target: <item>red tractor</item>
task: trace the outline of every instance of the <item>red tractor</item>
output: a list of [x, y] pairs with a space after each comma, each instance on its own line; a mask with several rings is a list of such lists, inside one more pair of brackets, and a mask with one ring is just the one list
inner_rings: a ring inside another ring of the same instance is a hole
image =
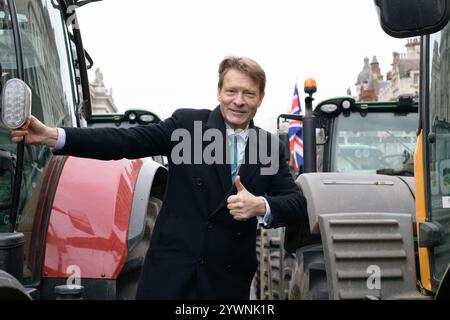
[[12, 143], [9, 130], [24, 121], [29, 111], [47, 125], [60, 127], [91, 126], [122, 126], [147, 125], [161, 121], [156, 115], [147, 111], [131, 110], [121, 115], [92, 115], [87, 70], [93, 63], [84, 49], [74, 9], [94, 1], [62, 0], [0, 0], [0, 69], [2, 92], [1, 116], [4, 124], [0, 128], [0, 298], [23, 298], [58, 299], [83, 297], [87, 299], [130, 299], [134, 297], [145, 255], [149, 245], [152, 228], [164, 197], [167, 175], [167, 170], [161, 158], [127, 159], [116, 161], [102, 161], [72, 157], [54, 156], [48, 148]]

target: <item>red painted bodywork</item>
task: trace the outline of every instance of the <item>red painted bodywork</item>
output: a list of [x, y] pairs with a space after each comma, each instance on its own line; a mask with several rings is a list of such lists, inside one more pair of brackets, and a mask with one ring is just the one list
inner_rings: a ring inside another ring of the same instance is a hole
[[82, 273], [76, 275], [82, 278], [116, 279], [126, 260], [128, 251], [127, 242], [128, 228], [134, 190], [139, 171], [142, 165], [142, 160], [135, 160], [103, 161], [73, 157], [68, 157], [60, 177], [54, 200], [46, 238], [43, 277], [54, 278], [66, 278], [71, 276], [73, 267], [68, 270], [69, 266], [75, 266]]

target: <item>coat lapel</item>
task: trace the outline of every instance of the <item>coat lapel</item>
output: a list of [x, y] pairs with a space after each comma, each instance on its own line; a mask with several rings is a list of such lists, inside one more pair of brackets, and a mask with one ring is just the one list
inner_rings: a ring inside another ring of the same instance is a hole
[[[227, 203], [227, 198], [237, 192], [235, 184], [231, 182], [231, 169], [230, 164], [227, 163], [222, 165], [216, 165], [217, 172], [221, 181], [224, 193], [226, 195], [219, 205], [210, 215], [210, 219], [218, 213]], [[238, 173], [244, 186], [248, 186], [248, 185], [260, 166], [259, 161], [255, 164], [249, 163], [249, 156], [250, 150], [247, 142], [245, 150], [245, 162], [240, 167]], [[219, 129], [224, 134], [224, 150], [229, 149], [226, 131], [225, 123], [220, 111], [219, 106], [216, 109], [212, 111], [207, 125], [210, 127]], [[249, 129], [256, 129], [257, 134], [259, 131], [254, 126], [253, 120], [249, 124]], [[256, 141], [259, 148], [259, 140]], [[256, 139], [260, 138], [256, 134]]]
[[[256, 146], [252, 146], [253, 149], [252, 152], [258, 152], [258, 148], [260, 147], [259, 140], [258, 129], [254, 126], [253, 119], [249, 126], [249, 130], [253, 130], [256, 134], [256, 136], [252, 138], [250, 136], [250, 132], [248, 137], [249, 141], [248, 140], [246, 144], [244, 162], [241, 166], [238, 173], [241, 179], [242, 184], [246, 187], [250, 183], [251, 179], [255, 174], [260, 166], [259, 159], [260, 158], [256, 157], [258, 163], [250, 163], [250, 160], [255, 157], [250, 157], [250, 145], [255, 143], [256, 138]], [[234, 187], [234, 193], [236, 190], [235, 185]]]
[[231, 187], [232, 186], [231, 181], [231, 168], [226, 158], [226, 154], [229, 154], [229, 147], [227, 141], [227, 137], [225, 124], [224, 120], [220, 111], [220, 107], [218, 106], [211, 112], [208, 120], [206, 124], [207, 127], [217, 129], [221, 132], [223, 138], [223, 150], [225, 150], [223, 162], [222, 164], [215, 164], [216, 172], [218, 176], [221, 183], [223, 194], [226, 194]]
[[[245, 188], [248, 186], [252, 178], [258, 170], [259, 166], [258, 164], [242, 164], [239, 170], [238, 174], [241, 178], [241, 182]], [[235, 185], [233, 185], [234, 191], [233, 189], [234, 193], [236, 190]]]

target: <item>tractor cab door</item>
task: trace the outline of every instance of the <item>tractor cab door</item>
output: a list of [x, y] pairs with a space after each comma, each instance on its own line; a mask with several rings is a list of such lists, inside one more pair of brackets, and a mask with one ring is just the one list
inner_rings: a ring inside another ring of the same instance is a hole
[[[75, 126], [75, 110], [79, 99], [72, 55], [66, 21], [66, 10], [63, 1], [51, 0], [0, 0], [0, 50], [1, 84], [12, 78], [19, 78], [27, 83], [32, 92], [32, 114], [43, 122], [50, 126]], [[24, 151], [19, 152], [21, 147], [12, 142], [9, 130], [0, 125], [0, 232], [9, 232], [14, 215], [11, 203], [17, 203], [16, 208], [15, 230], [24, 234], [25, 238], [24, 285], [39, 283], [46, 224], [51, 207], [51, 200], [57, 181], [57, 173], [63, 165], [63, 157], [53, 157], [48, 147], [23, 145]], [[15, 177], [15, 172], [22, 172], [21, 181]], [[18, 160], [20, 154], [23, 154], [23, 161]], [[16, 181], [19, 188], [12, 188]]]
[[[8, 130], [0, 125], [0, 232], [3, 231], [2, 226], [7, 224], [8, 217], [6, 212], [10, 207], [12, 195], [13, 171], [15, 164], [16, 147], [10, 143], [11, 138]], [[0, 96], [2, 85], [12, 78], [17, 78], [17, 68], [16, 53], [13, 30], [11, 10], [6, 0], [0, 0]]]
[[421, 36], [421, 62], [420, 109], [421, 126], [416, 149], [415, 173], [416, 189], [416, 202], [417, 220], [419, 224], [419, 254], [422, 287], [429, 291], [442, 293], [449, 292], [448, 288], [441, 287], [450, 285], [448, 267], [450, 263], [450, 24], [448, 23], [450, 15], [450, 0], [375, 0], [382, 28], [389, 35], [400, 38], [415, 36]]
[[450, 262], [450, 23], [440, 31], [424, 38], [423, 61], [425, 68], [423, 78], [423, 86], [426, 91], [425, 97], [428, 107], [425, 116], [424, 140], [425, 154], [426, 159], [424, 168], [427, 185], [427, 190], [429, 194], [427, 206], [427, 221], [420, 225], [419, 246], [428, 249], [432, 289], [435, 293], [442, 280]]

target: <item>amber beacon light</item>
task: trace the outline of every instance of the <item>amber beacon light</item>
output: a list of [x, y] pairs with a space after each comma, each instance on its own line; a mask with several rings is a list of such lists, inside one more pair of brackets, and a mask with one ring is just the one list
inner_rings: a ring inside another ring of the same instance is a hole
[[304, 92], [310, 95], [311, 95], [317, 91], [317, 87], [315, 79], [311, 78], [307, 78], [304, 83]]

